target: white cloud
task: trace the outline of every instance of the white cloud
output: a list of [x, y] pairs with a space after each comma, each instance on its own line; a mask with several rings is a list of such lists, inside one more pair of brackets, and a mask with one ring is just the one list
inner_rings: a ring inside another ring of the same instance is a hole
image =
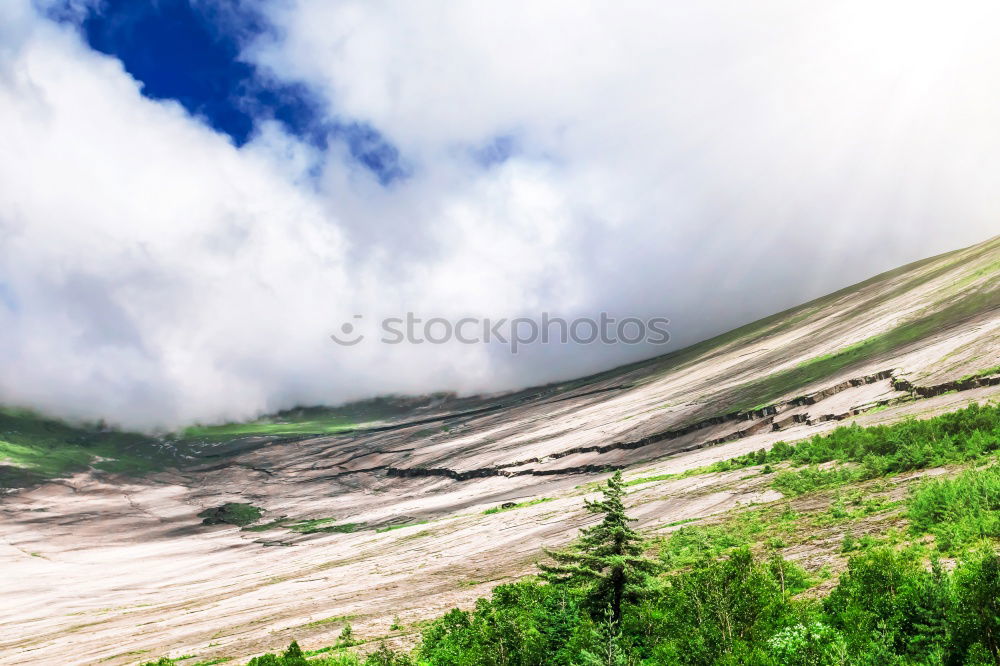
[[[998, 11], [989, 3], [849, 2], [817, 9], [787, 0], [748, 4], [722, 1], [705, 3], [439, 3], [303, 2], [266, 4], [283, 38], [249, 45], [245, 56], [290, 81], [303, 80], [327, 100], [331, 114], [376, 126], [412, 165], [412, 176], [385, 189], [337, 147], [322, 155], [271, 125], [240, 150], [172, 103], [148, 101], [116, 60], [91, 52], [73, 31], [37, 17], [25, 1], [0, 8], [0, 288], [0, 402], [31, 405], [69, 416], [98, 417], [141, 428], [238, 417], [301, 403], [328, 403], [393, 391], [496, 390], [589, 372], [644, 352], [634, 348], [535, 349], [518, 357], [484, 346], [335, 346], [326, 336], [357, 312], [372, 318], [412, 311], [428, 316], [565, 314], [668, 315], [677, 340], [688, 342], [920, 256], [980, 240], [996, 231], [1000, 95], [996, 89], [1000, 52], [989, 35]], [[484, 168], [469, 156], [501, 135], [514, 136], [517, 152], [505, 163]], [[318, 181], [305, 174], [316, 161], [323, 165]]]

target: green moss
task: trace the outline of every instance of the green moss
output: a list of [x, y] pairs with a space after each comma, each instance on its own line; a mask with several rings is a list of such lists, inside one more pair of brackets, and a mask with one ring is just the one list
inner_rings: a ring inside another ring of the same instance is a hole
[[406, 415], [413, 407], [411, 402], [390, 397], [371, 399], [334, 407], [300, 407], [265, 416], [251, 421], [216, 425], [198, 425], [187, 428], [175, 437], [178, 441], [221, 442], [236, 438], [257, 437], [291, 437], [331, 435], [354, 430], [384, 419]]
[[356, 615], [343, 615], [339, 616], [334, 616], [309, 622], [302, 626], [305, 628], [311, 628], [333, 624], [345, 624], [356, 618]]
[[364, 528], [365, 523], [352, 523], [332, 524], [338, 519], [332, 518], [326, 518], [312, 519], [298, 522], [284, 527], [295, 532], [304, 534], [323, 533], [351, 533]]
[[1000, 273], [1000, 260], [996, 260], [986, 265], [974, 270], [953, 284], [953, 289], [957, 291], [982, 278]]
[[680, 474], [665, 473], [664, 474], [642, 477], [628, 480], [624, 482], [624, 486], [630, 486], [665, 480], [671, 480], [680, 478]]
[[377, 533], [382, 533], [413, 526], [417, 526], [427, 524], [431, 522], [430, 520], [424, 520], [420, 521], [402, 524], [390, 525], [375, 529]]
[[227, 503], [220, 506], [206, 509], [198, 514], [204, 524], [208, 525], [223, 524], [228, 524], [242, 527], [253, 523], [260, 519], [263, 512], [260, 508], [247, 503]]
[[483, 515], [489, 515], [535, 505], [553, 500], [553, 498], [542, 497], [519, 503], [513, 503], [513, 505], [504, 507], [504, 506], [493, 507], [483, 511]]
[[331, 414], [325, 417], [299, 420], [287, 420], [280, 417], [270, 417], [249, 422], [207, 426], [193, 426], [182, 431], [179, 438], [204, 441], [225, 441], [235, 438], [257, 436], [280, 437], [307, 435], [325, 435], [334, 434], [354, 429], [360, 425], [335, 414]]
[[252, 525], [243, 527], [243, 531], [257, 532], [270, 531], [268, 530], [276, 529], [285, 525], [289, 521], [285, 518], [279, 518], [279, 519], [259, 525]]
[[1000, 374], [1000, 364], [992, 367], [986, 368], [964, 376], [958, 381], [965, 381], [993, 375]]

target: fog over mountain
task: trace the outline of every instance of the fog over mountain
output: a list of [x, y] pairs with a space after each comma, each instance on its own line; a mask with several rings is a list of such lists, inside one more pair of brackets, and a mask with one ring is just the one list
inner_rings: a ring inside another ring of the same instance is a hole
[[[257, 28], [250, 31], [232, 3], [204, 0], [194, 4], [239, 45], [239, 63], [309, 99], [309, 132], [243, 105], [255, 122], [246, 140], [235, 140], [177, 100], [151, 98], [118, 59], [87, 44], [84, 18], [107, 10], [99, 1], [7, 0], [0, 10], [0, 402], [148, 430], [242, 418], [299, 404], [328, 404], [393, 392], [491, 392], [580, 375], [674, 349], [901, 264], [996, 235], [1000, 210], [1000, 52], [994, 41], [1000, 6], [985, 2], [848, 1], [820, 7], [786, 0], [620, 3], [521, 2], [483, 3], [262, 2], [253, 6]], [[358, 346], [339, 346], [329, 338], [346, 322], [370, 323], [411, 312], [423, 318], [598, 317], [669, 317], [670, 345], [531, 345], [514, 355], [504, 344], [380, 344], [371, 336]]]

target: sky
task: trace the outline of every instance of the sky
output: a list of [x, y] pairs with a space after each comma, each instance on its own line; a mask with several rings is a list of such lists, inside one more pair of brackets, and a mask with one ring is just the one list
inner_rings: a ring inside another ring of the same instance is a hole
[[[999, 232], [1000, 52], [993, 35], [1000, 7], [987, 1], [854, 0], [820, 5], [789, 0], [613, 3], [510, 0], [502, 3], [264, 0], [7, 0], [0, 4], [0, 384], [0, 403], [152, 431], [252, 417], [297, 405], [333, 404], [387, 393], [492, 392], [573, 377], [666, 352], [922, 257], [979, 242]], [[670, 344], [534, 344], [514, 355], [505, 344], [380, 344], [338, 345], [329, 338], [347, 322], [374, 322], [408, 313], [443, 318], [633, 317], [670, 319]]]

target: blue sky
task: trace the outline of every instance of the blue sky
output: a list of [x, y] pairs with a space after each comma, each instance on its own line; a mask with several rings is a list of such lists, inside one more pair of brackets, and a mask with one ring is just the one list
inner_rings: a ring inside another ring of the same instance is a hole
[[282, 81], [241, 58], [242, 46], [273, 29], [252, 3], [227, 0], [220, 2], [190, 2], [186, 0], [158, 0], [154, 2], [135, 2], [131, 0], [103, 0], [99, 4], [79, 5], [67, 0], [49, 7], [49, 15], [55, 20], [78, 25], [90, 48], [118, 58], [131, 76], [142, 83], [142, 94], [152, 99], [173, 99], [219, 132], [227, 134], [238, 147], [244, 145], [258, 129], [262, 120], [277, 120], [289, 133], [322, 150], [332, 141], [343, 141], [356, 161], [375, 174], [384, 186], [407, 175], [398, 149], [369, 124], [340, 120], [303, 83]]

